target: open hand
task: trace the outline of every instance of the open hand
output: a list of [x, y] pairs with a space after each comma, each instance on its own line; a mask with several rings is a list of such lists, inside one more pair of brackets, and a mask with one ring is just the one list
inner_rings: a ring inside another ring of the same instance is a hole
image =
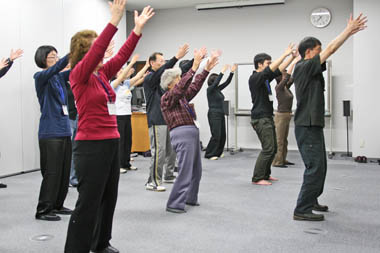
[[114, 25], [115, 26], [117, 26], [122, 18], [125, 12], [126, 0], [114, 0], [113, 2], [109, 2], [110, 9], [111, 13], [111, 19], [110, 23]]
[[114, 51], [115, 41], [113, 40], [112, 39], [106, 50], [104, 57], [106, 59], [112, 57], [112, 56], [114, 52], [113, 49]]
[[178, 60], [182, 58], [188, 53], [189, 49], [189, 45], [186, 43], [178, 49], [176, 56], [175, 56]]
[[218, 64], [219, 60], [219, 56], [216, 54], [211, 54], [211, 56], [208, 60], [205, 67], [205, 70], [209, 72]]
[[131, 60], [131, 62], [136, 63], [138, 60], [140, 55], [139, 54], [135, 54], [135, 56], [134, 54]]
[[10, 55], [10, 57], [9, 57], [11, 61], [13, 61], [18, 58], [22, 56], [24, 52], [22, 49], [18, 49], [15, 51], [14, 52], [12, 48]]
[[362, 16], [364, 15], [361, 12], [360, 15], [355, 19], [353, 19], [352, 13], [350, 16], [349, 20], [347, 24], [347, 29], [349, 29], [350, 33], [350, 35], [352, 35], [360, 31], [365, 29], [367, 27], [366, 24], [368, 20], [366, 16]]
[[0, 69], [4, 69], [3, 68], [8, 66], [9, 64], [8, 60], [5, 58], [3, 58], [0, 62]]
[[151, 19], [154, 15], [154, 9], [150, 6], [149, 5], [145, 7], [139, 16], [138, 11], [135, 10], [134, 13], [134, 19], [135, 25], [134, 32], [137, 34], [135, 35], [140, 35], [142, 32], [143, 28], [149, 19]]
[[287, 56], [291, 54], [292, 54], [292, 53], [294, 49], [295, 44], [294, 43], [290, 43], [285, 51], [284, 55], [285, 54]]
[[226, 73], [224, 72], [230, 68], [230, 65], [226, 64], [225, 64], [222, 69], [221, 72], [224, 73]]
[[235, 72], [237, 68], [237, 64], [233, 64], [231, 67], [231, 72]]

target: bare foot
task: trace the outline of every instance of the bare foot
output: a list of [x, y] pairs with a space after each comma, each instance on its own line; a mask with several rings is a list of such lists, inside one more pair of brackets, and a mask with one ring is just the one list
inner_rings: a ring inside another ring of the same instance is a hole
[[272, 185], [272, 183], [266, 180], [261, 180], [257, 182], [252, 182], [253, 184], [260, 185]]
[[270, 176], [268, 180], [275, 181], [279, 181], [279, 179], [274, 177]]

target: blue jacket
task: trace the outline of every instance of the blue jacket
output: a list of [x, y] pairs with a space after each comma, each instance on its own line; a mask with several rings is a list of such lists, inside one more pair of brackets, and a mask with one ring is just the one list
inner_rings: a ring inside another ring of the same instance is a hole
[[64, 115], [62, 106], [68, 104], [66, 88], [65, 83], [69, 78], [70, 71], [59, 72], [67, 66], [68, 62], [68, 55], [67, 55], [61, 59], [53, 66], [47, 69], [34, 74], [36, 92], [39, 101], [41, 114], [38, 135], [40, 140], [41, 139], [63, 137], [71, 136], [71, 132], [68, 115]]

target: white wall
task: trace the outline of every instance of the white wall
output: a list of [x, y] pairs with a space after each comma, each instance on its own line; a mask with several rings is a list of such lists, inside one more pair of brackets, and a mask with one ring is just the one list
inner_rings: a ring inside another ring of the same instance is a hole
[[354, 98], [353, 111], [354, 115], [353, 128], [353, 152], [354, 156], [360, 155], [364, 155], [368, 157], [380, 157], [380, 120], [378, 108], [378, 104], [380, 91], [380, 87], [376, 77], [378, 69], [378, 62], [380, 58], [380, 54], [378, 48], [378, 43], [380, 23], [380, 19], [379, 15], [380, 9], [380, 2], [371, 0], [354, 0], [354, 8], [355, 16], [362, 12], [367, 15], [369, 20], [367, 29], [355, 35], [354, 40], [353, 62], [354, 84]]
[[[171, 9], [157, 11], [155, 16], [145, 29], [142, 39], [136, 50], [144, 58], [154, 51], [162, 51], [167, 59], [175, 55], [177, 48], [185, 42], [191, 44], [191, 49], [203, 46], [210, 48], [220, 48], [224, 52], [219, 65], [214, 71], [219, 71], [222, 64], [236, 62], [241, 63], [252, 62], [255, 54], [262, 52], [268, 52], [274, 58], [280, 56], [290, 42], [299, 42], [304, 36], [314, 36], [320, 39], [324, 46], [343, 30], [347, 20], [353, 8], [353, 0], [322, 0], [318, 1], [310, 0], [287, 0], [284, 5], [261, 6], [236, 9], [225, 9], [202, 11], [198, 11], [193, 8]], [[345, 119], [343, 117], [342, 100], [352, 100], [353, 80], [352, 73], [353, 47], [351, 39], [331, 58], [333, 63], [333, 111], [333, 149], [341, 151], [346, 149]], [[251, 126], [249, 117], [239, 117], [238, 122], [238, 147], [253, 148], [259, 148], [260, 144]], [[207, 120], [207, 108], [206, 90], [205, 86], [195, 100], [195, 106], [201, 122], [201, 138], [204, 144], [208, 142], [210, 135], [209, 126]], [[327, 28], [321, 29], [314, 28], [309, 21], [312, 9], [321, 6], [329, 8], [332, 13], [332, 22]], [[225, 96], [234, 103], [234, 81], [224, 92]], [[294, 130], [290, 128], [289, 145], [290, 149], [296, 149]], [[326, 118], [326, 143], [329, 149], [330, 142], [329, 118]], [[234, 122], [230, 119], [230, 148], [234, 143], [233, 133]], [[191, 53], [186, 57], [191, 59]]]
[[[8, 174], [32, 169], [39, 168], [38, 128], [40, 113], [33, 80], [33, 74], [39, 70], [34, 63], [34, 54], [39, 45], [50, 44], [56, 47], [60, 56], [64, 55], [69, 52], [70, 38], [76, 32], [83, 29], [92, 29], [100, 33], [110, 19], [109, 9], [106, 1], [102, 0], [32, 0], [15, 0], [9, 1], [1, 0], [0, 19], [2, 26], [2, 38], [0, 50], [0, 57], [8, 57], [12, 48], [24, 48], [24, 56], [16, 61], [10, 70], [0, 81], [0, 99], [1, 103], [0, 112], [1, 123], [0, 128], [0, 175]], [[126, 21], [124, 17], [119, 26], [119, 31], [115, 37], [116, 47], [119, 48], [126, 39]]]

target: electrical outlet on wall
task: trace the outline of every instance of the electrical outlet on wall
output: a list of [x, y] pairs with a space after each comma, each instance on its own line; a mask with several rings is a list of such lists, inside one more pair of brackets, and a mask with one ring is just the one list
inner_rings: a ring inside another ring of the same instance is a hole
[[360, 148], [364, 148], [365, 147], [365, 143], [364, 139], [361, 139], [360, 144]]

